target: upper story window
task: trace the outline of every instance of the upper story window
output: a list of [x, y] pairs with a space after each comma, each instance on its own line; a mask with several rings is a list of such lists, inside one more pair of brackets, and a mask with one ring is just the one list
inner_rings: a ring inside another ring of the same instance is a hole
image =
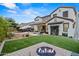
[[56, 17], [57, 15], [58, 14], [53, 14], [53, 17]]
[[68, 17], [68, 11], [64, 11], [63, 13], [63, 17]]

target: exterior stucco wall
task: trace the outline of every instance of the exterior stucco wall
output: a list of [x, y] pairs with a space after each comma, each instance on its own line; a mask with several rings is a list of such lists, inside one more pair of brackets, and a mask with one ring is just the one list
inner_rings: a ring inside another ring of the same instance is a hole
[[59, 35], [62, 35], [63, 29], [63, 24], [60, 24], [59, 29]]
[[44, 24], [46, 25], [46, 32], [48, 32], [48, 23]]
[[38, 26], [36, 25], [34, 25], [34, 31], [38, 31]]
[[64, 11], [68, 11], [68, 18], [71, 19], [75, 20], [76, 18], [74, 10], [71, 8], [59, 8], [59, 9], [55, 11], [55, 12], [51, 14], [52, 19], [53, 18], [53, 14], [57, 14], [57, 16], [63, 17], [63, 13]]
[[48, 25], [48, 26], [48, 34], [51, 35], [51, 33], [50, 30], [51, 32], [50, 25]]
[[75, 29], [74, 27], [73, 29], [73, 23], [71, 21], [69, 24], [68, 35], [70, 38], [71, 36], [74, 37]]
[[76, 19], [76, 24], [75, 29], [74, 32], [75, 30], [74, 37], [75, 39], [79, 40], [79, 12], [77, 10]]
[[[73, 22], [67, 20], [57, 18], [53, 19], [47, 23], [54, 23], [56, 19], [56, 22], [64, 22], [60, 24], [56, 24], [48, 25], [48, 32], [50, 35], [51, 28], [50, 30], [50, 26], [59, 26], [59, 35], [62, 35], [62, 33], [68, 33], [68, 36], [71, 37], [71, 36], [74, 37], [74, 33], [75, 29], [73, 27]], [[69, 23], [69, 25], [68, 32], [63, 32], [63, 23]]]

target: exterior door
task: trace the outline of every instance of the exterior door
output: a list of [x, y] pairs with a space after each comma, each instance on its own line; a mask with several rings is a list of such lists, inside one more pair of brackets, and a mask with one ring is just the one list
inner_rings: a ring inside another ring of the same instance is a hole
[[59, 26], [52, 26], [50, 27], [51, 31], [51, 35], [58, 35], [59, 33]]
[[46, 25], [42, 26], [42, 32], [46, 32], [46, 26], [44, 26]]

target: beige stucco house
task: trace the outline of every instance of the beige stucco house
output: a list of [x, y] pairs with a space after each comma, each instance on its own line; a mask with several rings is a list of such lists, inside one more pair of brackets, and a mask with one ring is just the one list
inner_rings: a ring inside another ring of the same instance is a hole
[[74, 37], [74, 35], [76, 24], [75, 26], [76, 20], [76, 11], [74, 7], [60, 7], [56, 9], [49, 15], [42, 17], [39, 16], [35, 18], [35, 22], [37, 23], [34, 23], [34, 31], [37, 31], [42, 32], [40, 31], [44, 32], [48, 32], [49, 35], [62, 35], [72, 37]]
[[60, 35], [64, 35], [70, 37], [74, 37], [75, 30], [76, 24], [75, 26], [76, 20], [76, 9], [75, 11], [74, 7], [59, 7], [61, 8], [57, 8], [52, 14], [51, 12], [51, 18], [48, 23], [48, 32], [51, 36], [51, 34]]

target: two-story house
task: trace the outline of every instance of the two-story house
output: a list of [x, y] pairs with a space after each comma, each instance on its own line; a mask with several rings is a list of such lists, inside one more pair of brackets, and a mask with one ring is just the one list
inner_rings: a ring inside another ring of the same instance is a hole
[[54, 12], [51, 13], [51, 18], [48, 22], [48, 33], [51, 35], [62, 35], [70, 37], [74, 37], [75, 30], [76, 24], [75, 26], [76, 20], [76, 11], [74, 7], [61, 7], [57, 8]]
[[74, 7], [60, 7], [56, 9], [51, 13], [51, 14], [43, 17], [39, 17], [39, 16], [35, 18], [34, 28], [36, 32], [37, 31], [42, 32], [40, 31], [44, 32], [48, 32], [49, 35], [62, 35], [70, 37], [74, 37], [74, 35], [76, 24], [75, 26], [76, 20], [76, 11]]

